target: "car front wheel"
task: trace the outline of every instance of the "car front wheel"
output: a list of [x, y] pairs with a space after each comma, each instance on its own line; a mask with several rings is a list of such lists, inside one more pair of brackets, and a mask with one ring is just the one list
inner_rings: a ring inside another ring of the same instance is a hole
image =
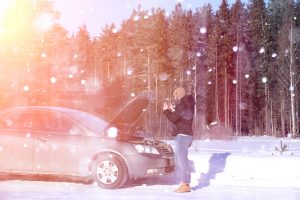
[[114, 155], [110, 154], [106, 154], [104, 155], [98, 156], [96, 160], [93, 163], [93, 168], [92, 166], [93, 173], [93, 177], [94, 179], [101, 188], [110, 189], [114, 189], [122, 187], [125, 183], [128, 177], [128, 175], [127, 168], [124, 162], [118, 157]]

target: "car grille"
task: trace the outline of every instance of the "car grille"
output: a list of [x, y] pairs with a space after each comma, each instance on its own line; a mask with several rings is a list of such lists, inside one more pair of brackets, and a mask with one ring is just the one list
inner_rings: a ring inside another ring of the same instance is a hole
[[162, 153], [164, 153], [162, 154], [169, 157], [173, 157], [174, 155], [174, 153], [171, 146], [167, 145], [160, 145], [156, 146], [157, 149]]
[[171, 173], [175, 171], [175, 166], [169, 166], [165, 168], [165, 173]]

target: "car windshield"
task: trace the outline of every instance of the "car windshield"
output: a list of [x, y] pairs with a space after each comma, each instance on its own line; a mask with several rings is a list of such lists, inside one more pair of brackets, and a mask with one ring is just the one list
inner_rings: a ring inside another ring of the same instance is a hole
[[73, 111], [68, 111], [68, 115], [69, 114], [76, 120], [80, 122], [91, 131], [98, 134], [102, 133], [105, 128], [107, 127], [108, 123], [100, 118], [91, 114], [85, 112]]

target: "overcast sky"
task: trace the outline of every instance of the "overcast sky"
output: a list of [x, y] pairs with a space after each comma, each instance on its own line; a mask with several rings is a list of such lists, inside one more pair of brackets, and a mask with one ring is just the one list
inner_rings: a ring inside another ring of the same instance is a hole
[[[221, 0], [55, 0], [55, 9], [59, 11], [61, 15], [59, 22], [71, 33], [77, 32], [79, 26], [85, 24], [92, 37], [101, 34], [101, 29], [107, 24], [115, 23], [118, 27], [124, 20], [128, 19], [133, 9], [136, 9], [139, 4], [141, 4], [143, 9], [149, 9], [153, 7], [159, 7], [164, 9], [168, 12], [172, 11], [175, 7], [176, 3], [181, 2], [184, 8], [189, 8], [194, 9], [208, 3], [212, 4], [214, 10], [218, 9], [221, 3]], [[232, 4], [236, 0], [228, 0], [229, 4]], [[248, 2], [248, 0], [243, 0], [244, 2]]]

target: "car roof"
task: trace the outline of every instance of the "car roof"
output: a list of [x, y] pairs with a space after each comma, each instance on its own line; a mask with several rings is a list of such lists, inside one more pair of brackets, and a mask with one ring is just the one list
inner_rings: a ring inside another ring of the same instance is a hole
[[27, 109], [32, 109], [49, 110], [53, 110], [61, 112], [85, 112], [83, 111], [82, 111], [74, 109], [64, 107], [52, 106], [18, 106], [14, 107], [8, 107], [3, 110], [10, 110]]
[[28, 110], [51, 111], [58, 112], [62, 114], [64, 114], [71, 117], [75, 120], [79, 122], [87, 128], [96, 133], [99, 133], [103, 131], [107, 125], [107, 122], [101, 118], [90, 113], [83, 111], [64, 107], [52, 106], [18, 106], [14, 107], [9, 107], [0, 111], [3, 113], [8, 112], [21, 110], [25, 110], [30, 109]]

